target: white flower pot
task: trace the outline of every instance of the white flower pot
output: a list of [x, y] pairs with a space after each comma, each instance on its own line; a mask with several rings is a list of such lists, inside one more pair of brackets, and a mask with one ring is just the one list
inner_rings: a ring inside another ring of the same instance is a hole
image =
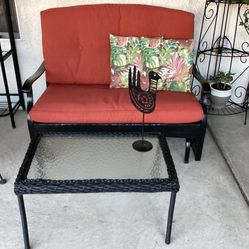
[[232, 94], [232, 87], [229, 85], [226, 86], [230, 88], [229, 89], [223, 90], [219, 90], [215, 88], [216, 83], [212, 83], [210, 86], [211, 90], [211, 99], [212, 107], [220, 109], [225, 107], [227, 102], [230, 98]]

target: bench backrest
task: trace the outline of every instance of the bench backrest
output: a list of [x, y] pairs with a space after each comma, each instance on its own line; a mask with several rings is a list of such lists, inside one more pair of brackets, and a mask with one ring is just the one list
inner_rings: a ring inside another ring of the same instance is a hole
[[41, 12], [42, 34], [43, 53], [46, 71], [46, 78], [49, 83], [97, 84], [110, 84], [110, 49], [109, 34], [125, 36], [164, 37], [164, 38], [185, 39], [193, 38], [194, 28], [194, 15], [184, 11], [153, 6], [134, 4], [98, 4], [94, 5], [86, 5], [49, 9]]

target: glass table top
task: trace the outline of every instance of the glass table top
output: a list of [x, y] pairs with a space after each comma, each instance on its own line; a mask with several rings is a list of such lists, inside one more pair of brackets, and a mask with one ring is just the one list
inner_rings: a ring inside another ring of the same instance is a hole
[[91, 134], [86, 134], [64, 135], [46, 135], [42, 136], [39, 142], [33, 158], [27, 175], [27, 179], [69, 180], [87, 179], [141, 179], [168, 178], [167, 167], [164, 160], [158, 137], [151, 135], [145, 138], [153, 144], [153, 149], [148, 152], [138, 152], [133, 149], [132, 143], [141, 138], [139, 135], [133, 134], [120, 135], [106, 134]]

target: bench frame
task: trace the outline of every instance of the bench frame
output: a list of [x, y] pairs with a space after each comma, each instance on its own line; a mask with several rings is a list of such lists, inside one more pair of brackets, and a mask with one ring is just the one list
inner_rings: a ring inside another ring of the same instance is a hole
[[[193, 70], [193, 76], [200, 82], [201, 86], [201, 95], [200, 102], [202, 105], [204, 112], [204, 118], [198, 122], [191, 123], [173, 124], [145, 124], [144, 126], [145, 132], [158, 132], [162, 133], [166, 137], [178, 137], [185, 138], [185, 151], [184, 162], [188, 164], [190, 152], [190, 147], [193, 150], [196, 162], [197, 161], [201, 160], [202, 151], [205, 135], [207, 124], [207, 109], [205, 104], [206, 94], [210, 91], [209, 85], [206, 80], [202, 77], [196, 67], [194, 65]], [[135, 123], [121, 124], [101, 124], [97, 123], [89, 124], [84, 124], [52, 123], [41, 123], [32, 121], [28, 116], [28, 125], [30, 136], [31, 138], [40, 133], [53, 132], [68, 132], [99, 131], [108, 132], [123, 131], [136, 132], [141, 131], [141, 123], [133, 124]], [[27, 112], [29, 112], [33, 106], [33, 96], [32, 85], [45, 71], [44, 61], [34, 74], [27, 79], [24, 84], [22, 90], [23, 93], [27, 94]]]

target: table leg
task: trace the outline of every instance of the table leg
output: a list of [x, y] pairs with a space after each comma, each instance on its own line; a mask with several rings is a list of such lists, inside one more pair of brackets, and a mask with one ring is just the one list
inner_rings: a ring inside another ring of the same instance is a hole
[[23, 195], [19, 195], [18, 197], [17, 195], [19, 207], [21, 218], [23, 232], [23, 236], [25, 249], [30, 249], [29, 240], [28, 228], [27, 224], [27, 220], [26, 215], [24, 202]]
[[3, 178], [1, 174], [0, 175], [0, 184], [5, 184], [7, 181]]
[[168, 244], [170, 244], [171, 237], [171, 233], [173, 218], [175, 202], [176, 196], [176, 192], [172, 191], [174, 192], [171, 192], [170, 203], [169, 205], [168, 216], [167, 224], [166, 235], [165, 243]]

